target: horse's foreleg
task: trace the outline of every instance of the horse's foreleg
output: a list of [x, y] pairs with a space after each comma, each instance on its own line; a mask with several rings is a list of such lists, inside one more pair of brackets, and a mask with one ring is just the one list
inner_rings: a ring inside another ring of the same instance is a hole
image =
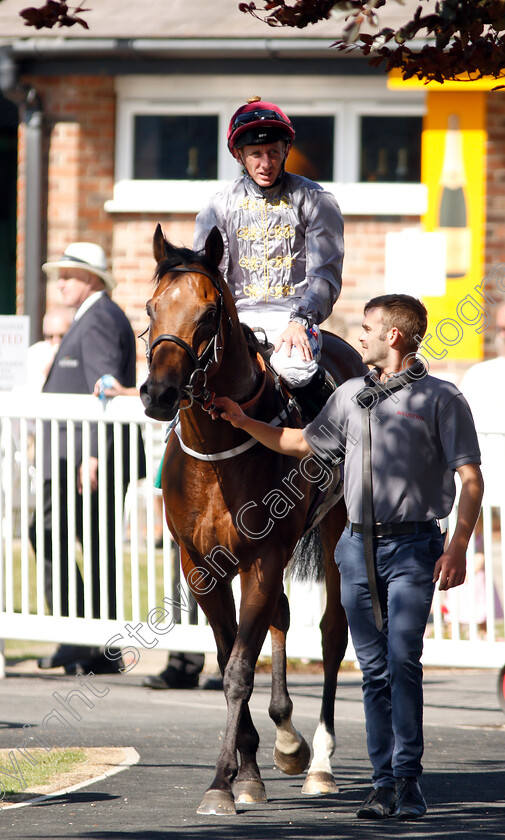
[[[251, 718], [249, 707], [245, 703], [237, 733], [236, 745], [240, 756], [240, 764], [233, 787], [235, 802], [259, 803], [267, 801], [266, 793], [257, 763], [256, 758], [259, 741], [259, 736]], [[219, 667], [223, 676], [231, 653], [236, 636], [235, 609], [231, 587], [225, 600], [222, 596], [221, 622], [219, 626], [213, 627], [217, 647]], [[222, 616], [227, 614], [233, 616], [232, 634], [222, 626]], [[220, 808], [226, 807], [222, 802], [223, 797], [217, 796], [221, 803]], [[199, 813], [214, 813], [214, 811], [199, 810]], [[205, 804], [199, 807], [209, 807], [209, 796]], [[217, 797], [211, 797], [214, 803]], [[212, 618], [208, 618], [212, 626]], [[231, 813], [235, 812], [233, 807]]]
[[[259, 739], [251, 721], [248, 706], [253, 687], [255, 665], [263, 644], [280, 591], [281, 582], [275, 569], [270, 575], [264, 573], [262, 583], [258, 585], [258, 571], [255, 567], [250, 573], [242, 575], [242, 598], [240, 610], [240, 619], [235, 643], [224, 672], [224, 690], [228, 708], [226, 728], [221, 752], [216, 765], [216, 775], [199, 808], [197, 813], [226, 815], [236, 813], [231, 786], [236, 778], [239, 783], [238, 794], [241, 801], [266, 801], [255, 758]], [[237, 748], [241, 751], [240, 780], [238, 776]], [[249, 786], [246, 782], [255, 783]]]
[[286, 635], [289, 628], [289, 606], [287, 596], [282, 592], [280, 596], [275, 615], [270, 629], [272, 648], [272, 675], [271, 698], [269, 709], [269, 714], [275, 725], [277, 730], [274, 752], [274, 760], [277, 766], [285, 773], [289, 775], [295, 775], [302, 772], [307, 768], [310, 758], [310, 749], [304, 738], [294, 727], [292, 721], [292, 713], [293, 705], [288, 693], [286, 677]]
[[334, 779], [330, 760], [336, 747], [334, 724], [334, 709], [338, 672], [346, 650], [348, 637], [347, 622], [340, 598], [340, 576], [334, 561], [334, 545], [340, 536], [345, 523], [345, 507], [340, 503], [325, 519], [321, 528], [321, 533], [325, 555], [325, 568], [327, 599], [325, 611], [321, 621], [322, 647], [324, 671], [324, 681], [320, 720], [313, 739], [313, 757], [301, 793], [313, 795], [339, 792]]
[[[223, 676], [236, 640], [237, 630], [235, 602], [230, 584], [225, 581], [218, 581], [208, 594], [194, 592], [196, 600], [204, 612], [213, 631], [216, 643], [218, 664]], [[235, 803], [231, 790], [231, 783], [236, 773], [236, 755], [225, 769], [220, 780], [215, 780], [205, 795], [196, 813], [207, 814], [232, 815], [236, 813]], [[194, 561], [185, 547], [181, 547], [181, 561], [186, 580], [197, 566], [198, 558]], [[254, 735], [259, 740], [253, 726], [253, 732], [250, 737], [254, 742]]]

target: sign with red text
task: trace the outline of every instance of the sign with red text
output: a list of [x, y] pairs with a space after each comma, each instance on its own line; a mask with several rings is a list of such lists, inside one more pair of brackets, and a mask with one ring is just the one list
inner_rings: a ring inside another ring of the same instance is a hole
[[27, 352], [29, 344], [29, 316], [10, 316], [0, 315], [0, 391], [10, 390], [16, 386], [26, 384], [27, 372]]

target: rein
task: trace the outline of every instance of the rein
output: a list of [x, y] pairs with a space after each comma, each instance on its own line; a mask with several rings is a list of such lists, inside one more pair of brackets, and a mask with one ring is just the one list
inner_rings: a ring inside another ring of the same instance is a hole
[[[217, 328], [201, 354], [197, 356], [192, 347], [182, 339], [175, 335], [166, 333], [160, 335], [150, 344], [146, 340], [146, 356], [149, 368], [151, 364], [155, 348], [165, 341], [174, 343], [183, 349], [191, 359], [194, 369], [191, 373], [187, 385], [180, 388], [189, 400], [189, 404], [180, 410], [186, 410], [192, 406], [193, 402], [198, 402], [207, 413], [213, 410], [215, 394], [207, 389], [207, 374], [210, 367], [213, 363], [218, 361], [217, 352], [223, 349], [222, 341], [218, 343], [221, 332], [224, 308], [222, 288], [217, 280], [201, 268], [179, 267], [173, 267], [169, 273], [191, 273], [200, 274], [208, 278], [218, 293], [217, 308]], [[139, 337], [143, 337], [151, 328], [147, 328]], [[231, 329], [231, 320], [228, 315], [228, 321]], [[199, 391], [195, 390], [198, 385], [200, 379]]]
[[[224, 349], [222, 341], [218, 343], [221, 333], [224, 309], [222, 289], [218, 281], [202, 269], [175, 267], [169, 272], [202, 274], [210, 280], [219, 294], [217, 303], [218, 317], [216, 330], [201, 354], [197, 355], [191, 346], [177, 335], [166, 333], [160, 334], [150, 345], [146, 338], [146, 357], [150, 368], [155, 348], [165, 342], [171, 342], [182, 348], [190, 358], [194, 368], [189, 377], [188, 383], [180, 388], [191, 402], [180, 410], [188, 410], [195, 401], [209, 414], [215, 407], [214, 402], [215, 393], [207, 389], [207, 372], [211, 365], [218, 361], [217, 352]], [[256, 445], [257, 441], [251, 437], [241, 445], [228, 450], [212, 454], [202, 453], [190, 448], [183, 442], [179, 426], [181, 421], [176, 421], [171, 427], [179, 439], [179, 443], [184, 452], [199, 460], [210, 461], [218, 461], [234, 457]], [[255, 356], [261, 372], [261, 382], [255, 394], [246, 401], [240, 404], [243, 410], [247, 410], [257, 403], [265, 390], [267, 370], [265, 360], [258, 352]], [[288, 417], [286, 406], [269, 424], [276, 426]], [[194, 390], [200, 377], [201, 383], [198, 393]], [[228, 322], [232, 328], [231, 319], [228, 315]], [[150, 327], [138, 337], [143, 337]]]

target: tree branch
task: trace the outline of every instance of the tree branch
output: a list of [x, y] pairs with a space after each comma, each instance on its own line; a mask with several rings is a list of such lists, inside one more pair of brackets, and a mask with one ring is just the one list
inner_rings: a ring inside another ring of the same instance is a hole
[[82, 6], [78, 6], [71, 10], [63, 0], [46, 0], [45, 5], [40, 7], [30, 7], [25, 9], [20, 12], [20, 16], [25, 20], [25, 25], [34, 27], [35, 29], [52, 28], [56, 25], [60, 27], [70, 27], [78, 24], [84, 28], [89, 29], [87, 22], [76, 15], [90, 10]]
[[[415, 76], [426, 81], [434, 80], [440, 82], [466, 74], [473, 80], [487, 76], [498, 78], [505, 73], [505, 20], [505, 0], [421, 0], [412, 18], [396, 30], [387, 27], [380, 29], [377, 11], [388, 3], [392, 5], [395, 0], [296, 0], [290, 4], [284, 0], [262, 0], [260, 9], [255, 2], [241, 2], [238, 9], [260, 19], [271, 26], [288, 26], [302, 28], [334, 16], [345, 19], [343, 36], [332, 45], [342, 51], [358, 50], [369, 58], [372, 65], [384, 64], [387, 71], [398, 67], [405, 79]], [[362, 34], [361, 29], [365, 23], [379, 29], [375, 34]], [[406, 46], [417, 38], [428, 42], [422, 47]], [[423, 6], [430, 4], [430, 12], [423, 15]]]

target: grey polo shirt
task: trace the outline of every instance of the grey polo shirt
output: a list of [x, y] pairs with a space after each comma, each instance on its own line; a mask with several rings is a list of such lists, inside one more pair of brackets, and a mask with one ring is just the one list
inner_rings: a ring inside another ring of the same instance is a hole
[[[371, 449], [374, 515], [375, 521], [385, 523], [442, 519], [449, 515], [455, 499], [454, 469], [469, 463], [480, 464], [480, 452], [473, 419], [467, 402], [456, 386], [449, 382], [426, 374], [400, 390], [386, 396], [382, 395], [371, 410]], [[362, 523], [362, 410], [355, 397], [370, 380], [368, 374], [363, 378], [351, 379], [337, 389], [318, 416], [303, 430], [304, 438], [314, 452], [326, 462], [331, 462], [345, 455], [344, 495], [350, 522]]]

